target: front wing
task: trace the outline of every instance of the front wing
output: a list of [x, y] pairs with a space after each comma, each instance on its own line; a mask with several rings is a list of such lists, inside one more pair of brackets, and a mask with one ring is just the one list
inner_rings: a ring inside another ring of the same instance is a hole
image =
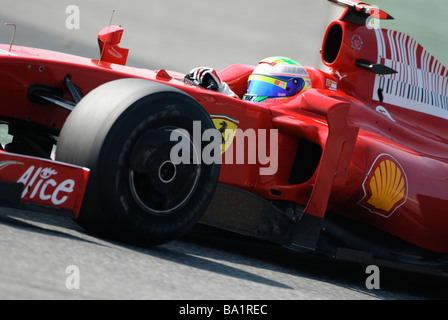
[[1, 151], [0, 154], [0, 201], [4, 206], [19, 207], [25, 207], [28, 205], [70, 212], [77, 216], [79, 212], [87, 183], [89, 173], [89, 169], [51, 160], [22, 155]]

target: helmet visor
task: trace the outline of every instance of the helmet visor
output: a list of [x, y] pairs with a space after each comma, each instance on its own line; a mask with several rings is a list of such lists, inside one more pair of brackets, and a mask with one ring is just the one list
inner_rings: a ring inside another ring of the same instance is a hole
[[288, 97], [294, 95], [298, 93], [304, 88], [305, 82], [302, 78], [297, 77], [293, 78], [293, 77], [278, 76], [274, 77], [254, 74], [249, 77], [249, 81], [248, 85], [247, 94], [250, 95], [264, 96], [273, 98], [280, 97]]

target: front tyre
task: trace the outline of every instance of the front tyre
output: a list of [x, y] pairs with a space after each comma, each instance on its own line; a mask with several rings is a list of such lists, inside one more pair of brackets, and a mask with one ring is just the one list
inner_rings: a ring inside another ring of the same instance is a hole
[[[164, 85], [140, 79], [122, 79], [107, 83], [93, 90], [79, 103], [67, 119], [61, 132], [56, 153], [57, 160], [87, 167], [92, 170], [78, 219], [79, 224], [89, 230], [124, 241], [138, 244], [151, 245], [161, 244], [176, 239], [197, 222], [205, 211], [214, 193], [219, 175], [219, 164], [205, 164], [199, 161], [203, 146], [201, 142], [193, 143], [193, 125], [200, 122], [201, 134], [205, 130], [214, 128], [213, 123], [205, 110], [192, 98], [180, 90]], [[181, 163], [173, 162], [169, 153], [177, 142], [170, 140], [171, 134], [175, 129], [186, 134], [190, 145], [185, 149], [190, 151], [189, 160]]]

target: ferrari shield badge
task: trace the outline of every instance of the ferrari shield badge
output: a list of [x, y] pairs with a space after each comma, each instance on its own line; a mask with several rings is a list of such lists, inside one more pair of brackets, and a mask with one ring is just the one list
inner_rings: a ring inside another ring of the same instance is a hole
[[364, 196], [359, 203], [362, 206], [371, 212], [386, 217], [390, 217], [395, 211], [395, 210], [406, 202], [408, 191], [408, 184], [405, 172], [401, 166], [392, 156], [385, 154], [381, 154], [373, 163], [366, 178], [363, 183]]
[[227, 150], [234, 140], [239, 121], [225, 115], [211, 115], [212, 120], [217, 130], [221, 133], [222, 137], [221, 154], [222, 154]]

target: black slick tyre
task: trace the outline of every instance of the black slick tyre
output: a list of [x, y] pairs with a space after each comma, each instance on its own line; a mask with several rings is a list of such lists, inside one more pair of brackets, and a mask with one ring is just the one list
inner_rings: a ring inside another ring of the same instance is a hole
[[[176, 142], [170, 140], [170, 135], [173, 130], [183, 129], [192, 137], [194, 123], [200, 121], [201, 130], [213, 129], [214, 125], [206, 111], [192, 98], [178, 89], [165, 85], [141, 79], [121, 79], [104, 84], [93, 90], [81, 100], [67, 119], [61, 132], [56, 152], [56, 160], [83, 166], [91, 170], [88, 184], [78, 219], [79, 224], [90, 231], [122, 241], [143, 245], [157, 245], [176, 239], [198, 221], [206, 209], [214, 193], [219, 175], [219, 164], [210, 164], [190, 162], [175, 164], [170, 160], [170, 151]], [[191, 142], [192, 158], [203, 150], [202, 142], [195, 145]]]

